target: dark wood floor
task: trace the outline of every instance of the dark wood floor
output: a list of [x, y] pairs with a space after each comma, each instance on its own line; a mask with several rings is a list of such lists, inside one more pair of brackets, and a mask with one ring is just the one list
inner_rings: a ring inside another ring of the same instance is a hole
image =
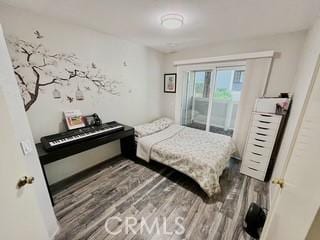
[[[102, 165], [87, 176], [80, 179], [76, 182], [69, 184], [61, 191], [54, 194], [55, 211], [61, 226], [61, 231], [55, 240], [69, 239], [67, 240], [84, 239], [96, 240], [105, 239], [115, 239], [119, 240], [126, 239], [151, 239], [172, 240], [181, 239], [200, 240], [209, 239], [224, 240], [250, 239], [242, 229], [243, 218], [251, 202], [255, 202], [262, 206], [267, 208], [267, 187], [265, 183], [244, 176], [239, 173], [239, 163], [235, 160], [230, 159], [230, 167], [225, 171], [220, 179], [222, 192], [209, 200], [204, 193], [194, 181], [182, 174], [157, 163], [148, 164], [141, 162], [135, 162], [121, 157]], [[125, 217], [134, 217], [138, 219], [138, 223], [134, 228], [137, 232], [142, 224], [142, 217], [150, 227], [157, 220], [161, 230], [157, 235], [156, 228], [149, 234], [146, 230], [135, 234], [131, 231], [126, 235], [125, 230]], [[109, 235], [105, 229], [106, 220], [113, 216], [119, 217], [122, 221], [108, 221], [108, 228], [113, 231], [122, 230], [119, 235]], [[178, 216], [186, 231], [180, 236], [179, 232], [171, 233], [182, 229], [174, 222]], [[162, 230], [165, 228], [171, 234], [167, 234]]]

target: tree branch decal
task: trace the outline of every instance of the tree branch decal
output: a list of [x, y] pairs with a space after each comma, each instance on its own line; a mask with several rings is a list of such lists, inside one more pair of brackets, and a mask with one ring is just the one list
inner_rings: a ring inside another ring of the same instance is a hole
[[[54, 88], [63, 91], [70, 89], [71, 83], [75, 83], [79, 91], [81, 87], [87, 91], [94, 89], [99, 93], [106, 93], [119, 96], [119, 89], [120, 82], [110, 79], [98, 69], [95, 63], [92, 63], [84, 66], [80, 64], [78, 58], [75, 54], [53, 53], [47, 49], [40, 43], [33, 43], [12, 37], [8, 39], [9, 45], [13, 51], [12, 58], [12, 63], [26, 111], [28, 111], [30, 108], [37, 100], [41, 91], [50, 86], [54, 86]], [[37, 41], [42, 40], [43, 36], [37, 30], [35, 33]], [[70, 102], [74, 99], [68, 95], [64, 98]]]

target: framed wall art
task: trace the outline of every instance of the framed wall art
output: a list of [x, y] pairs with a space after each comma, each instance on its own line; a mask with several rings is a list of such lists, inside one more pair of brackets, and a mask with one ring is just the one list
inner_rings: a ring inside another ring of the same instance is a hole
[[176, 80], [177, 74], [175, 73], [171, 73], [167, 74], [164, 74], [164, 92], [167, 93], [176, 93]]

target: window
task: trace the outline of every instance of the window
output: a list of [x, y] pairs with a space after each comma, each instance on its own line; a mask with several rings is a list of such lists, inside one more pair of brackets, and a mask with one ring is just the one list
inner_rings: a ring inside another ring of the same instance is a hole
[[195, 72], [195, 97], [204, 98], [209, 98], [210, 83], [211, 73], [212, 72], [199, 71], [197, 72]]
[[234, 70], [234, 75], [232, 87], [232, 91], [241, 91], [244, 77], [244, 71], [242, 70], [236, 70], [235, 72]]
[[217, 70], [215, 85], [215, 89], [214, 98], [216, 100], [220, 100], [224, 101], [225, 100], [229, 100], [232, 98], [231, 93], [231, 84], [233, 80], [233, 78], [234, 70], [219, 68], [221, 69]]
[[242, 86], [245, 76], [245, 66], [229, 66], [225, 67], [213, 66], [212, 70], [199, 70], [189, 72], [185, 91], [186, 95], [183, 101], [182, 120], [184, 125], [208, 131], [231, 136], [233, 133], [234, 126], [241, 94]]

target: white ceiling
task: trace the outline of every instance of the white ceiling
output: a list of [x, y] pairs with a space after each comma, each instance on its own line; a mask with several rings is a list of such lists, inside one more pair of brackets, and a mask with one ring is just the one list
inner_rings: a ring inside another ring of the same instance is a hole
[[[319, 14], [320, 8], [320, 0], [0, 0], [2, 2], [14, 6], [30, 10], [38, 14], [49, 16], [84, 26], [143, 44], [164, 52], [169, 52], [213, 42], [219, 42], [265, 35], [302, 30], [308, 28]], [[180, 30], [168, 30], [161, 28], [160, 21], [161, 15], [172, 12], [181, 13], [185, 19], [185, 25]]]

